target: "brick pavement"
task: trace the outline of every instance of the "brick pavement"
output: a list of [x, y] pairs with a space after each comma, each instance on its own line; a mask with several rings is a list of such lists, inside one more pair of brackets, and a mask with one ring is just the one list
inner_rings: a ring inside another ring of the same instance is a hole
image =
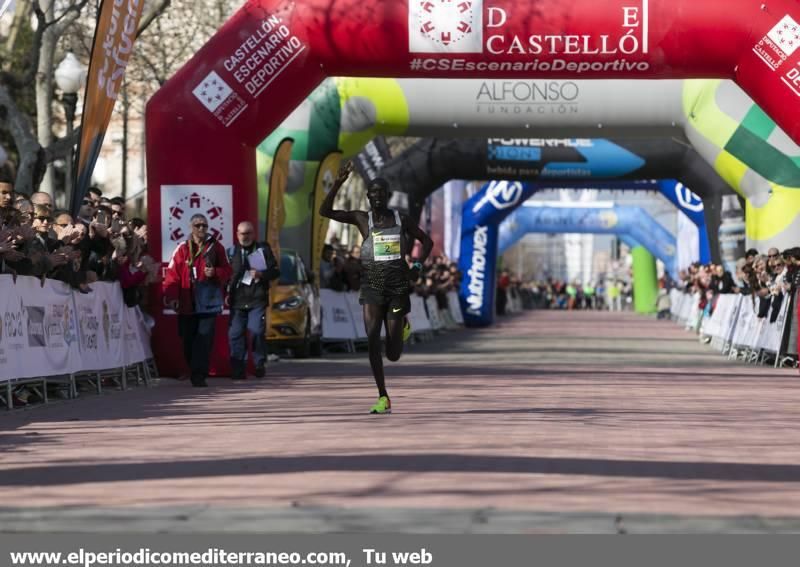
[[0, 524], [52, 529], [81, 526], [102, 531], [115, 523], [147, 529], [188, 530], [227, 524], [274, 532], [288, 525], [312, 531], [391, 528], [406, 531], [614, 531], [619, 514], [647, 531], [800, 529], [800, 390], [797, 372], [730, 363], [673, 324], [627, 314], [532, 312], [508, 320], [493, 329], [459, 331], [415, 347], [387, 372], [395, 413], [391, 416], [366, 416], [374, 397], [365, 354], [333, 356], [324, 360], [288, 361], [269, 367], [269, 379], [236, 384], [216, 379], [208, 390], [192, 390], [187, 384], [165, 379], [158, 387], [124, 392], [0, 416]]

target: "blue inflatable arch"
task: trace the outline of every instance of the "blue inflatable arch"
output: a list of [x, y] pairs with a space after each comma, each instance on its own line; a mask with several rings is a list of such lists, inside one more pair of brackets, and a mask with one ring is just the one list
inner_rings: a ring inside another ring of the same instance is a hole
[[[663, 262], [671, 275], [675, 277], [676, 238], [639, 207], [568, 207], [547, 206], [518, 208], [537, 188], [520, 182], [492, 181], [463, 204], [459, 267], [463, 275], [459, 294], [466, 324], [472, 326], [490, 325], [494, 318], [495, 276], [498, 254], [529, 232], [625, 234], [635, 239]], [[512, 215], [503, 228], [503, 236], [499, 237], [501, 221]]]

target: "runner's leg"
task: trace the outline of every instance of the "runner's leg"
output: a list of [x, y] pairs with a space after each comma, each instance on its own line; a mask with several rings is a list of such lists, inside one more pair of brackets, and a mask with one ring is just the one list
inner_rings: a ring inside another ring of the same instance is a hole
[[369, 360], [378, 391], [380, 397], [384, 396], [388, 397], [385, 384], [385, 379], [382, 359], [380, 330], [385, 317], [387, 307], [383, 305], [373, 304], [363, 304], [363, 311], [364, 321], [368, 344]]

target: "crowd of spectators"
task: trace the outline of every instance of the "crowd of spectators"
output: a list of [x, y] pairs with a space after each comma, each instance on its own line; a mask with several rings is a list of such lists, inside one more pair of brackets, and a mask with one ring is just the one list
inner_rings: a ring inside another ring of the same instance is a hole
[[[120, 281], [125, 302], [127, 306], [145, 305], [147, 295], [144, 291], [146, 286], [160, 280], [160, 266], [147, 252], [148, 235], [146, 222], [139, 218], [126, 218], [125, 202], [120, 198], [105, 198], [100, 189], [92, 186], [83, 200], [78, 217], [74, 218], [67, 210], [55, 208], [52, 198], [47, 192], [36, 192], [30, 195], [15, 192], [12, 179], [0, 176], [0, 273], [16, 276], [28, 276], [60, 280], [81, 293], [92, 293], [92, 284], [99, 281]], [[30, 392], [23, 386], [15, 394], [15, 404], [24, 405]]]
[[680, 271], [677, 287], [687, 293], [700, 293], [699, 308], [707, 315], [712, 314], [719, 294], [737, 293], [750, 297], [754, 303], [758, 317], [763, 318], [769, 317], [773, 321], [777, 317], [782, 304], [789, 294], [794, 292], [800, 283], [800, 247], [787, 249], [781, 252], [776, 248], [770, 248], [764, 256], [754, 249], [747, 250], [744, 258], [737, 260], [735, 273], [731, 274], [722, 264], [693, 264], [686, 270]]
[[125, 202], [120, 198], [106, 198], [96, 186], [90, 189], [83, 201], [77, 218], [73, 218], [68, 211], [54, 208], [52, 198], [48, 193], [36, 192], [29, 196], [14, 192], [10, 179], [0, 179], [0, 273], [61, 280], [82, 293], [92, 293], [91, 284], [98, 281], [120, 281], [128, 306], [139, 305], [144, 299], [143, 287], [158, 280], [160, 271], [157, 263], [147, 252], [147, 226], [144, 220], [137, 218], [126, 219]]
[[629, 282], [612, 278], [582, 283], [578, 281], [570, 282], [549, 278], [547, 280], [531, 282], [522, 286], [524, 291], [523, 297], [530, 297], [531, 306], [524, 304], [527, 308], [542, 309], [581, 310], [604, 310], [621, 311], [628, 308], [632, 301], [632, 287]]

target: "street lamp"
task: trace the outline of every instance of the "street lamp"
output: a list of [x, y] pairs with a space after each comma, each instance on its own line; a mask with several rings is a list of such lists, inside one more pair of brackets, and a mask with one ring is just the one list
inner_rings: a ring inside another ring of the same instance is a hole
[[[55, 81], [62, 92], [61, 101], [64, 108], [66, 119], [66, 134], [68, 139], [72, 137], [79, 90], [84, 86], [87, 72], [85, 67], [80, 63], [73, 53], [68, 52], [55, 70]], [[72, 190], [73, 177], [74, 145], [70, 144], [65, 167], [65, 195]]]

